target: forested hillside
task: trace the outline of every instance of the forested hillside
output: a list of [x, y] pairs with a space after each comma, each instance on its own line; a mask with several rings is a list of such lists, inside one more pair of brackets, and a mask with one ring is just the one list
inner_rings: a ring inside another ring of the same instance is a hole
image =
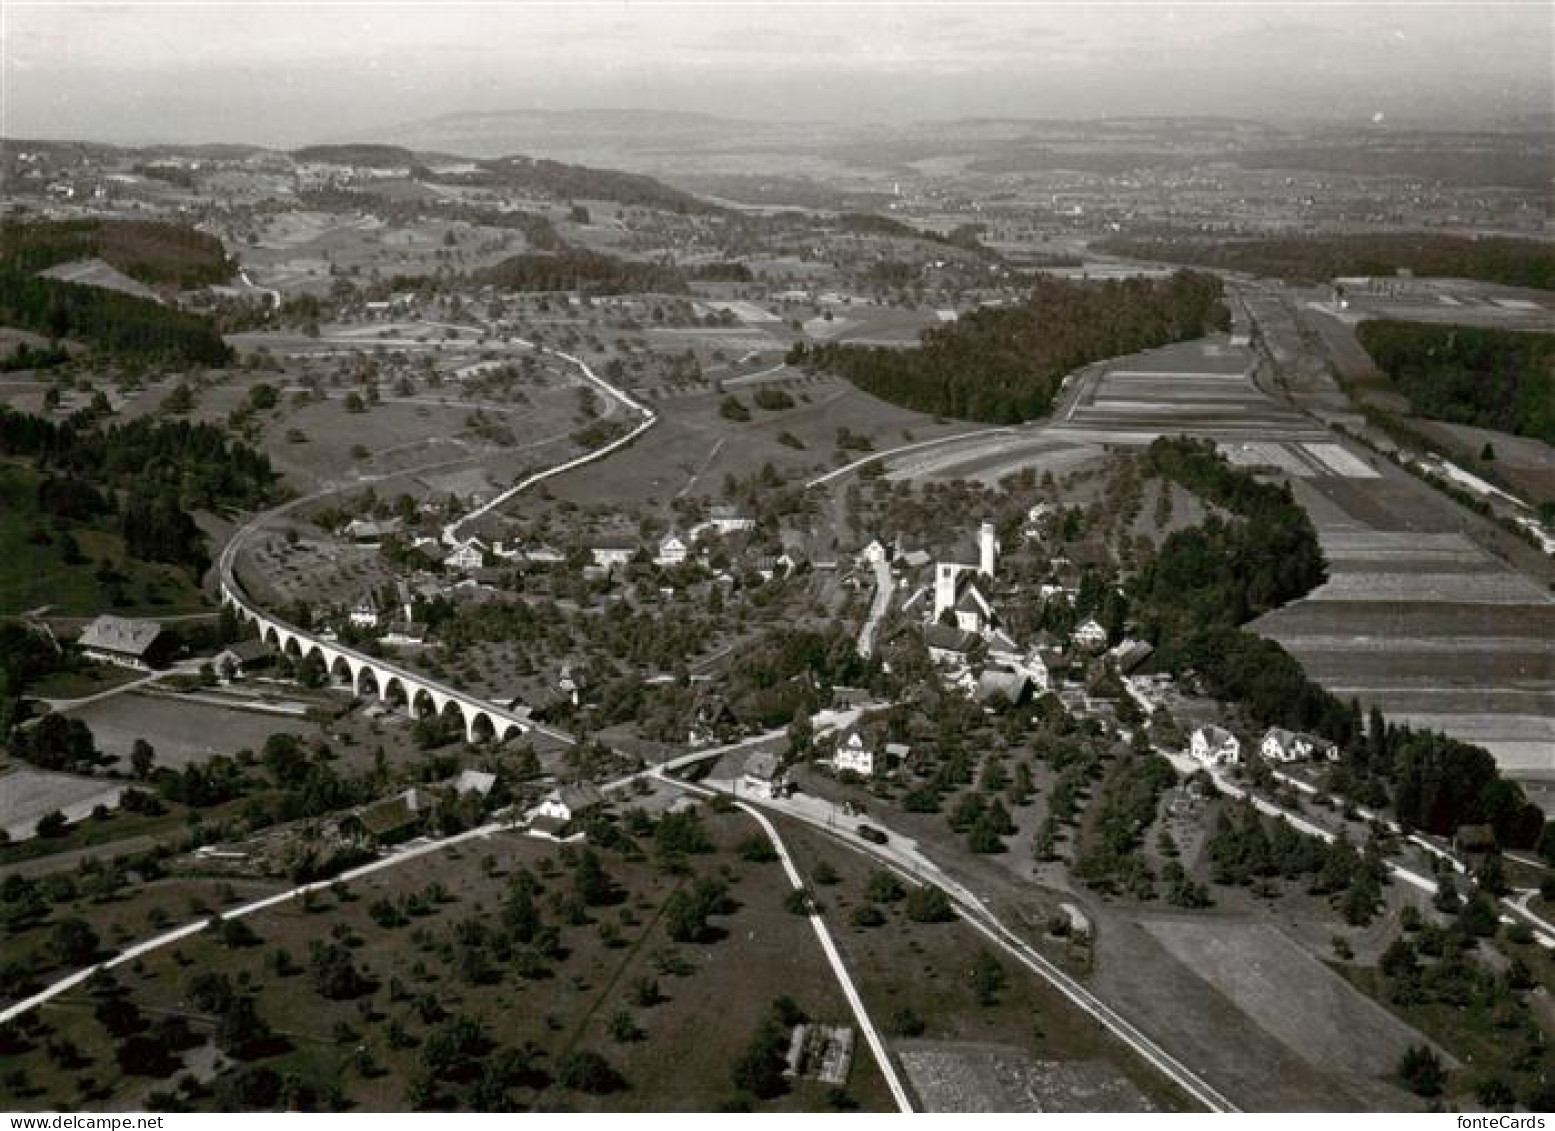
[[893, 404], [938, 415], [996, 423], [1014, 423], [1046, 414], [1066, 374], [1091, 362], [1198, 337], [1228, 323], [1218, 278], [1185, 270], [1160, 280], [1133, 279], [1092, 283], [1040, 278], [1028, 300], [1016, 306], [976, 310], [954, 323], [925, 332], [920, 348], [908, 350], [848, 345], [795, 346], [788, 361], [840, 374], [862, 389]]
[[1382, 276], [1404, 268], [1417, 275], [1465, 278], [1540, 289], [1555, 289], [1555, 245], [1513, 238], [1468, 238], [1432, 233], [1392, 233], [1336, 236], [1289, 236], [1249, 239], [1204, 238], [1189, 234], [1152, 237], [1121, 237], [1097, 242], [1096, 250], [1129, 257], [1236, 271], [1308, 284], [1324, 282], [1340, 276]]
[[207, 319], [168, 307], [150, 300], [102, 288], [32, 275], [9, 264], [0, 264], [0, 324], [31, 330], [54, 338], [78, 340], [109, 356], [220, 366], [230, 361], [231, 351]]
[[213, 425], [142, 418], [103, 428], [86, 412], [61, 423], [0, 407], [0, 456], [18, 457], [42, 477], [36, 488], [37, 511], [53, 518], [57, 530], [67, 532], [72, 523], [100, 526], [118, 533], [131, 557], [186, 567], [197, 574], [207, 563], [203, 539], [189, 512], [228, 508], [253, 509], [275, 499], [276, 478], [265, 455], [229, 438]]
[[106, 218], [4, 224], [0, 231], [0, 265], [31, 275], [61, 263], [97, 257], [133, 278], [152, 285], [164, 284], [186, 289], [224, 282], [231, 279], [237, 267], [217, 237], [187, 226], [163, 222]]
[[1555, 335], [1392, 321], [1364, 322], [1356, 332], [1361, 344], [1419, 415], [1533, 437], [1555, 446]]

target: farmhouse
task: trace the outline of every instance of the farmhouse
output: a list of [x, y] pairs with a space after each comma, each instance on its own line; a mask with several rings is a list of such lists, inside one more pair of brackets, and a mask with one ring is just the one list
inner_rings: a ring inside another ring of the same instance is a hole
[[1339, 755], [1336, 746], [1318, 737], [1276, 727], [1269, 730], [1263, 737], [1259, 745], [1259, 753], [1267, 762], [1288, 762], [1316, 758], [1337, 760]]
[[340, 831], [343, 836], [377, 845], [386, 845], [406, 840], [421, 827], [423, 800], [418, 790], [411, 788], [398, 795], [372, 803], [340, 821]]
[[93, 659], [139, 670], [148, 670], [164, 665], [170, 648], [170, 639], [159, 624], [153, 621], [128, 619], [103, 614], [84, 630], [77, 644], [83, 654]]
[[1211, 765], [1223, 764], [1232, 765], [1240, 761], [1240, 741], [1235, 735], [1220, 727], [1210, 724], [1194, 729], [1190, 741], [1190, 753], [1192, 757]]
[[393, 517], [383, 520], [355, 518], [342, 528], [341, 534], [352, 541], [363, 544], [376, 544], [386, 537], [398, 534], [403, 525], [403, 520], [398, 517]]
[[553, 547], [543, 543], [537, 543], [524, 549], [522, 553], [525, 563], [531, 567], [539, 568], [557, 566], [565, 563], [567, 557], [562, 552]]
[[565, 785], [547, 795], [528, 815], [533, 819], [550, 819], [566, 824], [605, 805], [604, 796], [595, 786], [585, 783]]

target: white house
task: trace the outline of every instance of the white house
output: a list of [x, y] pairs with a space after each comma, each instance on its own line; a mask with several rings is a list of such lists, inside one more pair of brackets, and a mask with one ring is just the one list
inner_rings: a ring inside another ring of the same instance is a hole
[[487, 547], [479, 538], [472, 538], [454, 547], [443, 560], [445, 568], [468, 571], [481, 568], [484, 564]]
[[369, 591], [363, 595], [352, 607], [348, 615], [349, 622], [352, 626], [362, 628], [374, 628], [378, 627], [382, 618], [381, 610], [376, 597]]
[[532, 567], [548, 567], [560, 565], [566, 562], [566, 555], [559, 550], [547, 544], [537, 543], [523, 549], [522, 554], [526, 564]]
[[875, 769], [875, 754], [865, 743], [858, 731], [855, 730], [839, 741], [832, 763], [834, 769], [839, 772], [849, 771], [864, 777], [872, 776]]
[[1072, 635], [1075, 642], [1082, 647], [1093, 650], [1103, 648], [1107, 645], [1108, 635], [1107, 631], [1095, 618], [1088, 618], [1074, 630]]
[[1192, 757], [1211, 765], [1234, 765], [1240, 761], [1240, 740], [1232, 733], [1216, 725], [1210, 724], [1194, 729], [1190, 741], [1190, 753]]
[[595, 786], [585, 783], [564, 785], [548, 794], [528, 815], [533, 819], [546, 819], [567, 823], [605, 804], [604, 796]]
[[656, 564], [666, 567], [680, 566], [686, 559], [688, 552], [688, 546], [678, 533], [672, 531], [664, 536], [660, 541], [655, 559]]
[[738, 792], [745, 795], [768, 800], [782, 797], [786, 791], [786, 777], [776, 755], [766, 752], [754, 753], [746, 762], [738, 786]]
[[612, 570], [627, 565], [637, 553], [637, 547], [629, 542], [621, 541], [602, 541], [591, 546], [590, 551], [594, 564], [606, 570]]
[[754, 519], [740, 514], [736, 507], [721, 503], [711, 508], [709, 515], [709, 520], [720, 535], [751, 530], [755, 525]]
[[1267, 731], [1259, 745], [1259, 755], [1269, 762], [1290, 762], [1315, 758], [1338, 760], [1339, 754], [1335, 745], [1317, 737], [1276, 727]]
[[981, 633], [993, 620], [993, 608], [974, 582], [967, 580], [963, 586], [954, 606], [954, 613], [957, 626], [963, 631], [973, 633]]
[[397, 516], [382, 520], [357, 518], [349, 521], [340, 532], [347, 538], [360, 543], [378, 543], [385, 537], [398, 534], [403, 526], [403, 520]]

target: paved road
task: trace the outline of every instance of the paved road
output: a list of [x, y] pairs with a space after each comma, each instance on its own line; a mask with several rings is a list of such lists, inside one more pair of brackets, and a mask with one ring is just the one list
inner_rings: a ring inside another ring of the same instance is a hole
[[868, 842], [857, 835], [857, 820], [839, 817], [833, 804], [804, 794], [780, 801], [760, 801], [760, 806], [810, 824], [849, 847], [886, 862], [905, 877], [943, 889], [967, 923], [1107, 1028], [1113, 1035], [1209, 1110], [1229, 1112], [1240, 1110], [1231, 1101], [1094, 994], [1006, 927], [983, 903], [977, 895], [953, 879], [917, 848], [916, 842], [891, 831], [872, 815], [867, 823], [888, 833], [885, 846]]
[[806, 488], [823, 486], [856, 471], [863, 466], [901, 454], [972, 438], [995, 435], [1016, 435], [1018, 430], [1008, 427], [996, 427], [976, 430], [909, 444], [871, 454], [812, 479], [805, 484]]
[[889, 566], [883, 558], [873, 563], [876, 582], [875, 591], [870, 611], [861, 629], [857, 644], [858, 655], [867, 659], [873, 654], [879, 626], [890, 606], [894, 590], [894, 583]]
[[[811, 913], [807, 917], [840, 987], [885, 1079], [900, 1113], [912, 1113], [914, 1108], [880, 1035], [870, 1016], [823, 918], [819, 913]], [[793, 890], [804, 891], [806, 886], [785, 844], [771, 821], [755, 807], [742, 801], [736, 801], [736, 805], [759, 825], [777, 853]], [[656, 775], [661, 780], [706, 796], [714, 795], [715, 790], [666, 777], [661, 773]]]

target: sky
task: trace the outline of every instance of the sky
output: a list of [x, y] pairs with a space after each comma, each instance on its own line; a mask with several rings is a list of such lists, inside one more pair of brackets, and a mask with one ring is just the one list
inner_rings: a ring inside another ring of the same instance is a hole
[[1555, 5], [1543, 0], [1302, 2], [1092, 3], [906, 3], [478, 2], [230, 2], [91, 3], [0, 0], [0, 135], [132, 143], [226, 141], [284, 145], [345, 138], [460, 110], [637, 108], [698, 111], [749, 119], [895, 123], [968, 117], [1070, 117], [1202, 114], [1275, 120], [1393, 120], [1452, 125], [1555, 111]]

